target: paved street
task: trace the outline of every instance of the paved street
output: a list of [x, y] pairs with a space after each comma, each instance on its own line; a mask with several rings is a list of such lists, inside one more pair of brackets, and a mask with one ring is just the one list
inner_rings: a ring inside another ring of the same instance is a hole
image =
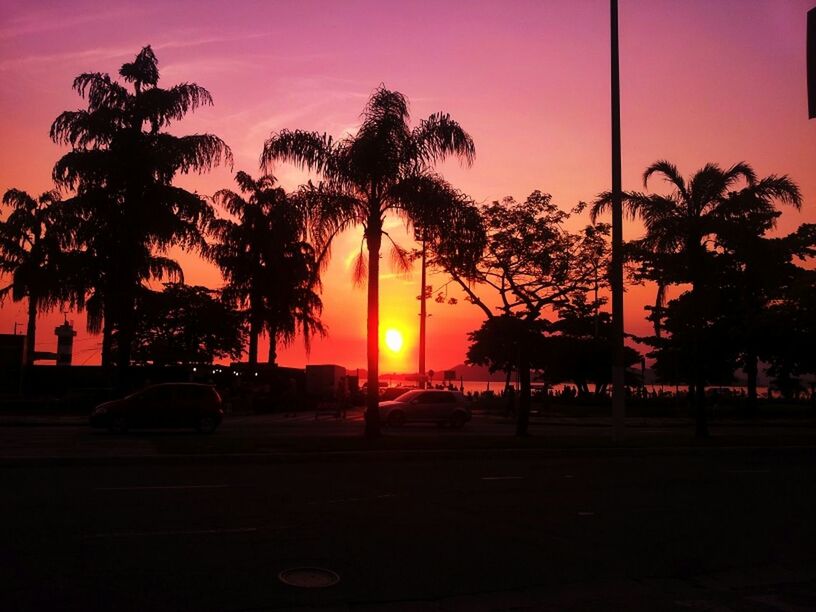
[[[816, 490], [813, 485], [816, 456], [812, 443], [785, 448], [693, 448], [585, 449], [579, 453], [519, 448], [514, 453], [483, 451], [324, 454], [312, 452], [306, 461], [289, 454], [268, 462], [281, 447], [275, 420], [232, 419], [215, 436], [151, 432], [114, 436], [77, 427], [0, 427], [4, 458], [0, 472], [3, 489], [0, 606], [2, 610], [607, 610], [811, 610], [816, 604]], [[433, 448], [449, 437], [467, 449], [469, 439], [485, 444], [487, 429], [509, 425], [476, 422], [461, 432], [416, 427], [389, 436]], [[298, 567], [327, 568], [340, 576], [337, 585], [313, 590], [288, 586], [278, 579], [279, 572]], [[333, 438], [358, 440], [354, 423], [290, 421], [291, 431], [350, 432]], [[19, 459], [23, 450], [30, 456], [85, 458], [77, 463]], [[570, 439], [572, 426], [564, 426], [547, 440]], [[242, 462], [228, 462], [228, 456], [249, 450]], [[673, 434], [645, 431], [654, 441]], [[186, 451], [184, 462], [172, 457]]]
[[[502, 448], [521, 449], [542, 449], [615, 447], [610, 419], [597, 417], [533, 417], [530, 428], [532, 436], [526, 439], [515, 438], [513, 420], [478, 413], [461, 431], [422, 424], [410, 425], [397, 429], [385, 428], [383, 438], [371, 444], [362, 439], [363, 423], [361, 411], [355, 410], [342, 420], [324, 414], [315, 419], [314, 413], [228, 416], [215, 435], [203, 436], [192, 431], [134, 431], [124, 435], [113, 435], [103, 430], [90, 430], [84, 417], [0, 416], [0, 462], [22, 458], [50, 460], [57, 464], [65, 460], [182, 456], [187, 455], [246, 456], [319, 451], [482, 449]], [[779, 445], [816, 446], [816, 421], [810, 420], [724, 421], [712, 424], [712, 441], [701, 443], [693, 437], [693, 426], [688, 419], [655, 419], [629, 418], [623, 446], [652, 448], [670, 446], [756, 446]]]

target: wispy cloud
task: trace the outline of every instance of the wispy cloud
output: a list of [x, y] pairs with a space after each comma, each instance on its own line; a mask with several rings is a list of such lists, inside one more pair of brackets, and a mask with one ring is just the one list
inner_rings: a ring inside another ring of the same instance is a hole
[[142, 7], [109, 7], [78, 13], [71, 4], [67, 4], [62, 7], [56, 8], [42, 8], [29, 10], [24, 14], [4, 20], [5, 24], [0, 29], [0, 41], [49, 32], [68, 30], [93, 23], [125, 19], [138, 15], [145, 15], [152, 12]]
[[[17, 57], [10, 57], [0, 62], [0, 71], [22, 68], [28, 68], [34, 65], [50, 64], [70, 62], [75, 63], [98, 59], [112, 60], [132, 56], [144, 42], [75, 50], [53, 53], [38, 53]], [[185, 38], [183, 33], [177, 33], [168, 40], [151, 45], [155, 51], [179, 48], [187, 48], [266, 37], [270, 35], [265, 33], [236, 36], [202, 36]]]

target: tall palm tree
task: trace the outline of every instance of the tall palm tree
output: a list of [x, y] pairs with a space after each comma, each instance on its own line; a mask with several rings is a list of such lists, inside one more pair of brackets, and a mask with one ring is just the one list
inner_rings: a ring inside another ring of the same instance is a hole
[[0, 274], [10, 275], [10, 282], [0, 288], [0, 302], [10, 295], [15, 302], [27, 298], [28, 304], [25, 349], [25, 365], [30, 366], [34, 363], [36, 332], [36, 318], [39, 312], [51, 309], [71, 299], [70, 291], [60, 274], [60, 266], [63, 250], [62, 232], [59, 225], [60, 195], [54, 191], [45, 192], [36, 198], [19, 189], [8, 189], [3, 196], [3, 205], [11, 209], [5, 221], [0, 221]]
[[[361, 253], [355, 268], [358, 277], [367, 276], [367, 337], [368, 397], [365, 418], [367, 436], [379, 435], [378, 390], [379, 329], [379, 277], [380, 255], [383, 237], [390, 238], [383, 230], [384, 218], [392, 211], [411, 224], [422, 218], [423, 192], [452, 191], [432, 171], [435, 162], [454, 155], [470, 165], [476, 151], [471, 137], [447, 113], [434, 113], [411, 129], [408, 104], [404, 95], [381, 86], [374, 91], [362, 113], [362, 122], [357, 133], [336, 141], [329, 135], [297, 130], [274, 133], [265, 143], [261, 159], [261, 166], [268, 169], [274, 161], [287, 161], [321, 174], [322, 180], [317, 186], [309, 185], [302, 192], [310, 204], [320, 245], [327, 245], [337, 233], [353, 226], [362, 225], [368, 254], [367, 264]], [[392, 242], [394, 260], [406, 264], [406, 252]], [[437, 210], [439, 219], [445, 216], [445, 209]], [[458, 204], [458, 199], [451, 199], [450, 208]]]
[[90, 326], [97, 329], [104, 318], [103, 363], [110, 361], [112, 330], [117, 332], [117, 365], [123, 369], [129, 365], [136, 295], [144, 279], [168, 275], [178, 278], [180, 270], [176, 262], [162, 256], [165, 250], [176, 244], [188, 249], [203, 248], [202, 226], [213, 214], [210, 206], [201, 196], [171, 184], [177, 173], [205, 171], [222, 162], [231, 164], [231, 151], [221, 139], [211, 134], [177, 136], [162, 130], [201, 106], [213, 104], [209, 91], [195, 84], [185, 83], [165, 89], [159, 87], [158, 60], [149, 45], [140, 51], [133, 62], [124, 64], [118, 72], [126, 84], [120, 84], [104, 73], [84, 73], [75, 78], [72, 88], [87, 101], [87, 109], [63, 112], [51, 125], [50, 136], [57, 143], [71, 146], [71, 150], [56, 163], [52, 175], [59, 186], [77, 191], [69, 201], [75, 221], [73, 240], [91, 255], [94, 264]]
[[[632, 217], [641, 217], [647, 233], [637, 244], [643, 252], [653, 254], [659, 263], [655, 272], [658, 285], [656, 307], [663, 306], [667, 284], [690, 284], [698, 320], [693, 329], [693, 353], [698, 352], [702, 330], [701, 293], [706, 282], [711, 243], [724, 223], [739, 222], [742, 216], [761, 210], [773, 210], [774, 201], [801, 207], [801, 197], [798, 187], [786, 176], [772, 175], [759, 180], [751, 166], [743, 161], [725, 169], [714, 163], [708, 163], [686, 181], [675, 165], [665, 160], [660, 160], [649, 166], [643, 174], [644, 189], [653, 175], [661, 175], [670, 186], [670, 192], [666, 195], [631, 192], [623, 194], [624, 206]], [[698, 354], [692, 365], [694, 379], [690, 386], [696, 407], [697, 435], [708, 435], [704, 402], [704, 378]], [[593, 220], [611, 205], [611, 192], [599, 194], [591, 211]]]
[[269, 364], [275, 364], [278, 343], [290, 344], [300, 330], [308, 349], [313, 334], [323, 335], [326, 331], [319, 319], [323, 304], [318, 294], [319, 277], [314, 248], [306, 241], [307, 219], [302, 207], [281, 188], [275, 186], [275, 178], [268, 174], [256, 180], [244, 172], [238, 172], [235, 177], [241, 194], [223, 188], [214, 195], [214, 200], [239, 221], [213, 219], [209, 224], [209, 232], [217, 241], [206, 249], [207, 256], [219, 266], [227, 282], [223, 292], [226, 299], [245, 308], [249, 326], [248, 360], [251, 366], [258, 363], [258, 337], [264, 329], [269, 337]]

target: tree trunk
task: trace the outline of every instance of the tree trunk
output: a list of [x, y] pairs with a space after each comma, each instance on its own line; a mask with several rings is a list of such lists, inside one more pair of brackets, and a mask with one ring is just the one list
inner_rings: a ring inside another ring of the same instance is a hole
[[695, 419], [695, 435], [699, 438], [704, 438], [709, 436], [705, 403], [705, 374], [703, 368], [703, 363], [701, 345], [703, 321], [703, 307], [701, 293], [702, 280], [700, 274], [702, 266], [703, 255], [699, 251], [699, 240], [694, 245], [695, 249], [687, 251], [691, 254], [692, 299], [694, 310], [694, 319], [692, 323], [692, 357], [691, 369], [694, 387], [694, 392], [690, 399], [694, 405]]
[[747, 376], [748, 410], [748, 415], [755, 416], [757, 412], [757, 390], [758, 368], [758, 359], [756, 355], [750, 352], [745, 357], [745, 371]]
[[379, 357], [379, 302], [378, 298], [379, 280], [379, 261], [381, 241], [381, 224], [378, 215], [376, 219], [369, 219], [367, 242], [369, 259], [368, 266], [367, 309], [367, 358], [368, 376], [367, 405], [365, 415], [365, 435], [369, 438], [377, 438], [380, 434], [378, 361]]
[[260, 326], [256, 316], [251, 316], [250, 323], [248, 357], [248, 362], [250, 367], [254, 367], [257, 365], [258, 357], [258, 340], [260, 332]]
[[531, 399], [530, 365], [526, 347], [519, 348], [519, 363], [518, 367], [519, 379], [519, 394], [516, 436], [521, 437], [525, 437], [529, 435], [528, 430]]
[[505, 384], [503, 394], [506, 399], [505, 408], [505, 416], [510, 416], [515, 414], [516, 410], [516, 401], [515, 392], [510, 393], [511, 386], [510, 386], [512, 374], [512, 369], [508, 367], [505, 371]]
[[701, 380], [695, 387], [695, 405], [696, 427], [695, 433], [698, 438], [705, 438], [709, 436], [707, 417], [705, 395], [705, 385]]
[[28, 302], [28, 314], [25, 347], [25, 366], [32, 366], [34, 363], [35, 346], [36, 334], [36, 328], [37, 306], [38, 302], [37, 298], [29, 295]]
[[268, 361], [269, 365], [276, 365], [277, 353], [277, 333], [275, 329], [271, 328], [268, 332], [269, 338], [269, 342]]
[[106, 309], [103, 322], [103, 334], [102, 343], [101, 364], [103, 368], [108, 368], [111, 366], [112, 356], [112, 322], [107, 308]]
[[116, 384], [121, 389], [126, 389], [128, 380], [128, 371], [130, 363], [131, 352], [135, 329], [134, 330], [136, 311], [136, 306], [134, 297], [128, 297], [124, 302], [124, 308], [122, 308], [118, 323], [117, 354], [116, 361], [117, 379]]

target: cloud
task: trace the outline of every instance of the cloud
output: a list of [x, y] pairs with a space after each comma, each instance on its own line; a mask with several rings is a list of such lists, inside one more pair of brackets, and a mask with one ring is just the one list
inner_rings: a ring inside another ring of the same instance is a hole
[[[70, 62], [75, 63], [93, 59], [100, 59], [109, 60], [134, 56], [145, 42], [135, 42], [128, 45], [108, 46], [51, 53], [36, 53], [19, 57], [10, 57], [0, 62], [0, 71], [31, 67], [38, 65]], [[270, 35], [264, 33], [236, 36], [200, 36], [196, 38], [190, 38], [186, 32], [177, 32], [168, 40], [151, 45], [154, 50], [158, 52], [166, 49], [187, 48], [265, 37]], [[190, 62], [191, 65], [213, 65], [213, 60], [202, 60], [199, 62]], [[249, 62], [241, 62], [243, 66]], [[235, 62], [240, 60], [229, 60]]]
[[151, 13], [146, 8], [118, 7], [95, 8], [94, 10], [78, 11], [72, 6], [51, 9], [44, 8], [29, 10], [25, 14], [5, 20], [5, 24], [0, 30], [0, 41], [8, 40], [23, 36], [72, 29], [78, 26], [99, 22], [127, 19], [138, 15], [142, 16]]

